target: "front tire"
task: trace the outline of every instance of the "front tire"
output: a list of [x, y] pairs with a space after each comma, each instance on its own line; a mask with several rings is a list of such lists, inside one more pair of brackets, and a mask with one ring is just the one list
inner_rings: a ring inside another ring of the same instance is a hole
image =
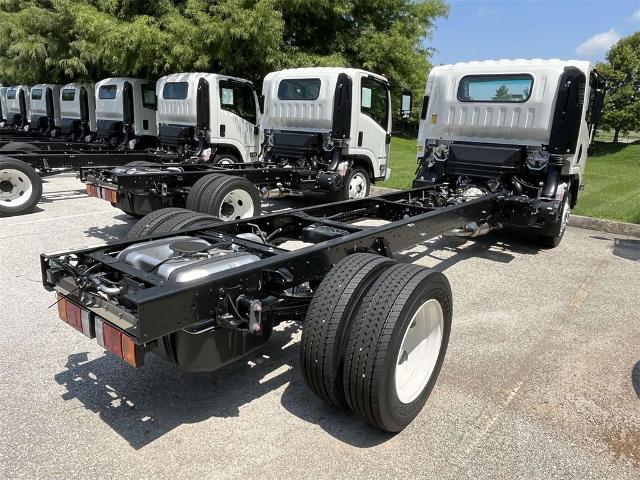
[[333, 195], [335, 201], [340, 201], [354, 199], [360, 199], [369, 196], [371, 185], [371, 180], [368, 172], [364, 168], [354, 167], [349, 170], [344, 180], [344, 187]]
[[556, 222], [552, 228], [555, 232], [550, 235], [539, 235], [539, 241], [540, 245], [549, 249], [557, 247], [561, 242], [567, 227], [571, 211], [571, 201], [572, 199], [570, 190], [567, 190], [564, 196], [562, 208], [561, 212]]
[[451, 329], [452, 309], [452, 299], [450, 285], [444, 275], [419, 266], [400, 264], [385, 270], [368, 291], [356, 316], [348, 339], [344, 362], [344, 389], [349, 407], [369, 423], [387, 432], [400, 432], [419, 414], [434, 386], [443, 363]]
[[32, 211], [40, 200], [42, 196], [42, 179], [35, 170], [28, 164], [22, 161], [10, 157], [0, 156], [0, 216], [22, 215]]

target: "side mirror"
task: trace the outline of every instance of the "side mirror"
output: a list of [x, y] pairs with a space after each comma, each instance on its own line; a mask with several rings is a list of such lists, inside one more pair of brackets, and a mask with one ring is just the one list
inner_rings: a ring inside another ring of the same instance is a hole
[[402, 93], [401, 101], [400, 116], [403, 118], [407, 118], [411, 116], [413, 103], [412, 100], [412, 94], [409, 90]]

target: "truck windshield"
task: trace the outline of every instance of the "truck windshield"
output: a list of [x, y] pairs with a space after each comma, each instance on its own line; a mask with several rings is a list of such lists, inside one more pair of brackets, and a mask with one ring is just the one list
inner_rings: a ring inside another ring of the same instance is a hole
[[104, 85], [99, 88], [99, 90], [98, 95], [99, 99], [116, 99], [117, 87], [116, 85]]
[[164, 85], [163, 90], [163, 99], [186, 99], [188, 92], [188, 82], [169, 82]]
[[61, 100], [64, 101], [73, 101], [75, 98], [75, 90], [76, 89], [73, 88], [69, 89], [65, 89], [62, 91]]
[[319, 96], [321, 80], [317, 78], [312, 78], [308, 79], [285, 79], [280, 82], [278, 90], [278, 98], [281, 100], [316, 100]]
[[532, 76], [525, 74], [512, 74], [508, 75], [486, 75], [464, 76], [460, 82], [458, 90], [458, 100], [465, 102], [508, 102], [521, 103], [526, 101], [530, 98], [533, 81]]
[[42, 89], [32, 89], [31, 92], [31, 99], [34, 100], [40, 100], [42, 97]]

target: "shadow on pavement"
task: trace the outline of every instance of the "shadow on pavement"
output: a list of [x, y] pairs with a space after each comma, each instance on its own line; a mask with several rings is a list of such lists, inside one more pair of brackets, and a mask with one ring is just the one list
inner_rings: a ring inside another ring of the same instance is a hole
[[123, 240], [131, 228], [138, 220], [138, 219], [126, 214], [120, 214], [122, 215], [115, 216], [114, 219], [126, 222], [102, 227], [90, 227], [84, 231], [85, 235], [94, 238], [98, 238], [108, 242], [111, 241]]
[[56, 201], [69, 200], [81, 199], [88, 198], [87, 194], [85, 189], [69, 189], [71, 190], [50, 191], [43, 193], [39, 203], [52, 203]]
[[640, 240], [615, 237], [614, 238], [602, 236], [589, 236], [593, 239], [612, 242], [611, 246], [613, 255], [622, 258], [635, 261], [640, 261]]
[[[425, 250], [416, 252], [409, 251], [396, 255], [397, 260], [408, 262], [415, 262], [424, 258], [429, 258], [435, 261], [434, 270], [443, 271], [468, 258], [481, 258], [500, 263], [508, 263], [515, 259], [514, 253], [521, 255], [535, 255], [541, 250], [536, 247], [527, 245], [516, 232], [499, 231], [475, 238], [465, 237], [441, 236], [422, 244]], [[443, 253], [450, 256], [442, 258]]]
[[241, 407], [287, 384], [281, 402], [287, 410], [307, 422], [317, 424], [333, 436], [349, 444], [360, 447], [374, 446], [391, 438], [369, 426], [353, 415], [334, 409], [312, 394], [305, 385], [299, 372], [298, 341], [291, 341], [300, 328], [295, 324], [288, 324], [285, 328], [275, 331], [270, 342], [243, 360], [211, 373], [195, 373], [183, 372], [174, 365], [163, 361], [152, 355], [147, 355], [142, 369], [133, 369], [108, 353], [90, 362], [86, 352], [69, 355], [66, 369], [55, 376], [55, 381], [68, 390], [61, 398], [65, 400], [77, 399], [87, 409], [97, 414], [110, 427], [136, 449], [143, 447], [183, 424], [198, 423], [213, 417], [225, 418], [238, 416]]

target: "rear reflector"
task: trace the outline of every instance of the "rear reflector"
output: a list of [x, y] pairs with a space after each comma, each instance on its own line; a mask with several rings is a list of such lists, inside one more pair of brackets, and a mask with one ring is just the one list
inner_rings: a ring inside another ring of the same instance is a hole
[[89, 311], [82, 308], [69, 300], [60, 294], [58, 294], [58, 303], [57, 301], [58, 315], [62, 320], [90, 338], [95, 338], [95, 333], [93, 325], [92, 313]]
[[124, 360], [133, 367], [139, 367], [143, 365], [144, 355], [144, 348], [140, 345], [135, 344], [131, 338], [106, 322], [101, 317], [95, 316], [95, 332], [98, 343], [103, 347]]
[[96, 338], [99, 345], [121, 358], [134, 367], [138, 367], [143, 365], [144, 355], [144, 347], [135, 343], [133, 339], [105, 321], [104, 319], [81, 307], [72, 302], [62, 295], [58, 293], [58, 314], [61, 319], [81, 332], [90, 338]]
[[91, 184], [87, 184], [86, 189], [87, 195], [89, 196], [103, 199], [112, 203], [116, 203], [118, 201], [118, 197], [117, 190], [98, 186]]

